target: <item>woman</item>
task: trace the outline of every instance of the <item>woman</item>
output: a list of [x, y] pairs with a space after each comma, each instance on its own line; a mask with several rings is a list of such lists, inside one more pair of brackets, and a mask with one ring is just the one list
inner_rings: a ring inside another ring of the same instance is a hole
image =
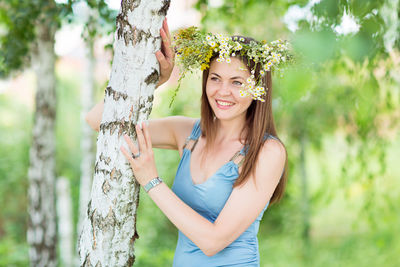
[[[203, 79], [200, 120], [179, 116], [150, 120], [148, 124], [136, 125], [138, 147], [125, 135], [129, 150], [121, 146], [122, 151], [131, 165], [136, 178], [160, 209], [179, 230], [179, 237], [174, 260], [174, 266], [259, 266], [259, 256], [257, 234], [261, 217], [269, 204], [277, 201], [282, 197], [286, 181], [286, 173], [287, 157], [285, 147], [276, 136], [271, 106], [271, 76], [269, 70], [264, 76], [260, 76], [260, 67], [246, 55], [236, 56], [234, 52], [229, 54], [229, 60], [212, 46], [213, 53], [207, 62], [209, 66], [203, 72]], [[172, 190], [159, 178], [153, 156], [152, 147], [178, 150], [181, 157]], [[170, 38], [167, 24], [164, 22], [161, 34], [163, 41], [162, 51], [155, 53], [162, 69], [159, 85], [168, 80], [173, 66], [174, 53], [170, 46]], [[257, 78], [267, 90], [265, 94], [243, 97], [243, 90], [249, 82], [254, 85]], [[102, 104], [98, 104], [86, 117], [89, 124], [98, 131], [102, 112]], [[232, 37], [239, 46], [246, 46], [252, 40], [242, 37]], [[215, 41], [218, 36], [207, 38]]]

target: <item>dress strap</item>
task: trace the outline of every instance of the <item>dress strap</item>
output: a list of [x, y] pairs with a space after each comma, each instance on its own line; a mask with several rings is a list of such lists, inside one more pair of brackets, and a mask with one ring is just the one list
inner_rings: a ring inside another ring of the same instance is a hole
[[200, 123], [200, 119], [197, 119], [195, 123], [192, 130], [191, 135], [187, 138], [183, 147], [184, 150], [186, 148], [189, 149], [193, 152], [193, 150], [197, 144], [199, 138], [201, 134]]
[[[232, 161], [236, 163], [239, 168], [243, 163], [248, 150], [248, 145], [246, 145], [239, 151], [237, 151], [231, 159], [230, 161]], [[265, 133], [264, 138], [264, 140], [271, 138], [279, 141], [280, 140], [276, 137], [267, 133]], [[241, 159], [237, 163], [234, 161], [238, 159]]]
[[243, 153], [243, 149], [240, 149], [242, 150], [236, 152], [230, 160], [231, 161], [235, 163], [239, 168], [243, 163], [245, 158], [245, 154]]

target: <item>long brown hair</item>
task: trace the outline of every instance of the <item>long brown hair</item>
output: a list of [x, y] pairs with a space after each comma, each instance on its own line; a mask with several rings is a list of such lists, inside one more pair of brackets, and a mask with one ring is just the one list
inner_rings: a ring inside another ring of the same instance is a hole
[[[287, 179], [288, 158], [286, 148], [283, 143], [278, 137], [276, 132], [272, 110], [272, 80], [271, 73], [269, 70], [262, 80], [263, 86], [268, 88], [264, 97], [265, 102], [257, 101], [253, 100], [247, 111], [245, 127], [241, 131], [241, 136], [246, 133], [244, 137], [246, 150], [246, 155], [239, 176], [235, 182], [234, 187], [241, 185], [248, 180], [251, 174], [255, 175], [255, 165], [260, 151], [265, 141], [264, 136], [266, 133], [277, 137], [285, 148], [286, 155], [284, 171], [280, 180], [270, 200], [270, 204], [280, 201], [283, 196], [285, 190]], [[209, 73], [209, 69], [203, 70], [202, 85], [201, 110], [201, 120], [200, 124], [202, 131], [202, 136], [206, 138], [205, 152], [209, 151], [215, 140], [217, 130], [217, 126], [214, 113], [208, 101], [206, 90], [207, 81]], [[254, 70], [256, 79], [260, 76], [260, 65], [245, 56], [240, 56], [239, 58], [248, 66], [249, 70]], [[245, 39], [243, 43], [249, 43], [256, 40], [251, 38], [242, 36], [231, 36]], [[218, 56], [218, 52], [211, 58], [210, 62]]]

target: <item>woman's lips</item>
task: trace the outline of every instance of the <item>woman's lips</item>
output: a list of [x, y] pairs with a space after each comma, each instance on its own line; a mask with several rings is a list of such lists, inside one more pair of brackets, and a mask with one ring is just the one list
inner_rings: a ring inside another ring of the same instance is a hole
[[217, 107], [221, 109], [224, 109], [225, 110], [230, 108], [236, 104], [228, 101], [219, 100], [215, 100], [216, 102]]

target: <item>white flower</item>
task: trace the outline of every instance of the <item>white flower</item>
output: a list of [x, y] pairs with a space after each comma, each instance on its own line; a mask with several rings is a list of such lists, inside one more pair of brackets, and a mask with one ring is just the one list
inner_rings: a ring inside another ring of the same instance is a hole
[[212, 37], [211, 36], [207, 36], [206, 39], [207, 41], [211, 41], [212, 39]]
[[232, 55], [233, 56], [237, 55], [233, 52]]
[[241, 37], [239, 40], [242, 42], [244, 42], [244, 38]]
[[230, 57], [229, 59], [228, 57], [226, 60], [226, 63], [230, 63], [231, 61]]
[[239, 92], [241, 97], [245, 97], [249, 96], [249, 93], [247, 91], [241, 90]]

